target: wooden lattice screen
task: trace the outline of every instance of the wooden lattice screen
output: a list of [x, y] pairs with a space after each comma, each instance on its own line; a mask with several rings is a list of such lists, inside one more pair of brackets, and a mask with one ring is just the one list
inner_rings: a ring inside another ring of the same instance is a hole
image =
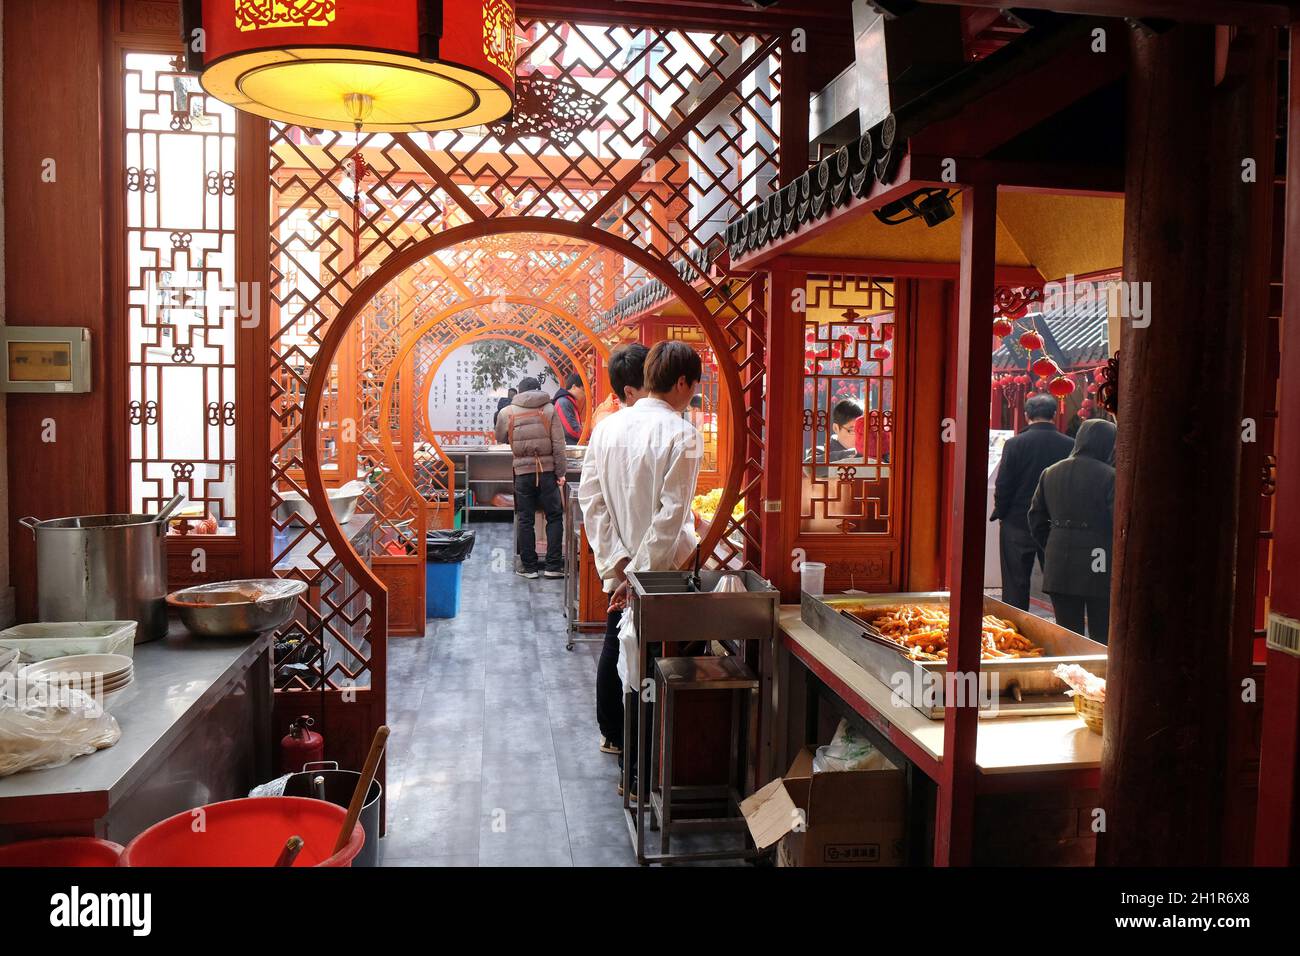
[[[767, 37], [523, 21], [519, 76], [550, 96], [586, 97], [590, 113], [569, 111], [556, 127], [423, 134], [358, 136], [271, 125], [270, 341], [273, 507], [285, 491], [305, 491], [301, 442], [305, 386], [332, 322], [361, 282], [383, 270], [384, 260], [413, 244], [465, 223], [486, 225], [476, 239], [441, 251], [386, 279], [384, 292], [367, 302], [338, 358], [320, 412], [320, 447], [330, 453], [324, 477], [334, 485], [358, 476], [369, 483], [363, 505], [379, 517], [376, 549], [412, 547], [421, 559], [426, 512], [446, 480], [437, 463], [418, 473], [412, 450], [419, 414], [412, 415], [426, 372], [443, 347], [488, 324], [523, 325], [548, 334], [531, 337], [531, 347], [560, 364], [592, 361], [583, 333], [555, 313], [507, 297], [530, 296], [582, 320], [609, 342], [618, 334], [606, 310], [655, 276], [594, 243], [553, 238], [525, 244], [491, 233], [491, 220], [522, 217], [568, 221], [631, 243], [655, 258], [658, 274], [701, 252], [748, 201], [768, 194], [777, 175], [780, 73], [776, 40]], [[764, 296], [756, 278], [734, 277], [724, 282], [697, 273], [690, 276], [718, 333], [711, 349], [739, 377], [742, 474], [732, 498], [744, 496], [747, 511], [720, 535], [715, 563], [756, 564], [763, 440]], [[387, 622], [363, 604], [382, 593], [371, 583], [338, 573], [319, 524], [285, 526], [276, 519], [275, 563], [292, 548], [311, 559], [286, 573], [326, 580], [293, 625], [306, 641], [340, 650], [315, 673], [332, 693], [367, 684], [382, 697]], [[403, 338], [434, 314], [450, 311], [393, 377], [388, 374]], [[502, 300], [497, 307], [456, 309], [457, 304], [483, 298]], [[389, 415], [381, 414], [388, 381]]]

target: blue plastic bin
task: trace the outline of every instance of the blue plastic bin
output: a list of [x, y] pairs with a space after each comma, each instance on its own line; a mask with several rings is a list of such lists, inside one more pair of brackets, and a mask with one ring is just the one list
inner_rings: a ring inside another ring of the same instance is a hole
[[429, 562], [426, 566], [426, 618], [451, 618], [458, 615], [461, 596], [462, 562], [441, 563]]
[[462, 569], [462, 563], [472, 552], [475, 540], [474, 530], [432, 530], [426, 534], [426, 549], [428, 560], [426, 567], [426, 618], [451, 618], [457, 616], [460, 604]]

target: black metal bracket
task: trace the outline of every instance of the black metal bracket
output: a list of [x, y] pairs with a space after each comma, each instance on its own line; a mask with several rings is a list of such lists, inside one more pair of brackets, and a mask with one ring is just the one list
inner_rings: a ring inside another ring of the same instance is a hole
[[197, 74], [201, 73], [203, 69], [204, 53], [194, 49], [194, 41], [196, 32], [202, 31], [202, 0], [180, 0], [180, 29], [186, 72]]
[[430, 62], [438, 60], [440, 41], [443, 34], [444, 18], [443, 3], [439, 0], [420, 0], [417, 9], [418, 47], [420, 61]]
[[907, 15], [915, 10], [919, 5], [918, 0], [867, 0], [867, 5], [877, 12], [891, 19], [896, 19]]

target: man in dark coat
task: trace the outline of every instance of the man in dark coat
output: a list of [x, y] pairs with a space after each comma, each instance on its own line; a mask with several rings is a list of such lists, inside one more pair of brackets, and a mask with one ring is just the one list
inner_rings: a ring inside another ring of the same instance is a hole
[[1029, 526], [1036, 541], [1045, 549], [1044, 589], [1052, 599], [1057, 624], [1105, 644], [1108, 638], [1115, 471], [1112, 465], [1117, 426], [1107, 420], [1093, 419], [1085, 421], [1077, 433], [1071, 457], [1048, 468], [1043, 474], [1029, 510]]
[[1049, 395], [1038, 394], [1027, 398], [1025, 409], [1028, 427], [1005, 443], [995, 484], [994, 509], [989, 521], [1000, 520], [1000, 556], [1003, 602], [1027, 611], [1030, 600], [1030, 582], [1035, 558], [1043, 565], [1043, 553], [1030, 533], [1027, 514], [1043, 470], [1068, 457], [1074, 445], [1071, 439], [1058, 431], [1053, 422], [1057, 408], [1057, 400]]

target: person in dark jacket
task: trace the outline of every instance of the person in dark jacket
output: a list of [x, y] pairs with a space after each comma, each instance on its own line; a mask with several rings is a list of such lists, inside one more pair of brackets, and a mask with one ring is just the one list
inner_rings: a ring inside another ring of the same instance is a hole
[[1058, 431], [1053, 422], [1057, 409], [1057, 400], [1049, 395], [1037, 394], [1026, 399], [1025, 410], [1028, 426], [1005, 443], [995, 484], [994, 509], [989, 519], [1001, 521], [999, 536], [1003, 602], [1028, 611], [1030, 600], [1030, 583], [1035, 558], [1043, 566], [1043, 553], [1029, 531], [1028, 510], [1043, 471], [1066, 458], [1073, 448], [1072, 440]]
[[583, 429], [583, 411], [585, 404], [585, 396], [582, 390], [582, 379], [577, 373], [572, 373], [566, 379], [565, 386], [557, 390], [552, 398], [564, 432], [566, 445], [573, 445], [579, 442]]
[[1052, 599], [1057, 624], [1104, 644], [1108, 639], [1115, 474], [1113, 458], [1116, 435], [1115, 423], [1099, 419], [1085, 421], [1077, 433], [1071, 457], [1044, 470], [1029, 510], [1029, 526], [1036, 541], [1045, 549], [1044, 589]]

